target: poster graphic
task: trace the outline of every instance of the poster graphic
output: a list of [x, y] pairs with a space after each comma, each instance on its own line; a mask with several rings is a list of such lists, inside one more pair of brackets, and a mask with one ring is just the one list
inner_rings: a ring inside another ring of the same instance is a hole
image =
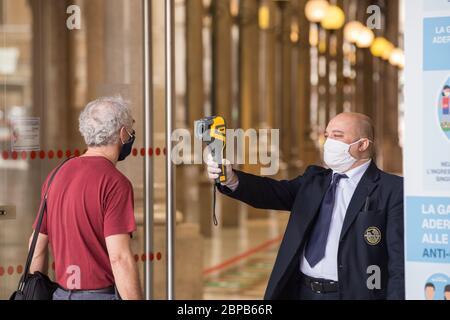
[[405, 54], [406, 58], [405, 81], [405, 130], [404, 153], [405, 198], [405, 272], [406, 298], [410, 300], [450, 300], [450, 113], [450, 2], [446, 0], [409, 0], [404, 2], [405, 8]]
[[438, 107], [438, 111], [439, 121], [441, 128], [446, 136], [450, 141], [450, 111], [449, 107], [450, 103], [450, 78], [449, 78], [443, 88], [439, 100]]
[[447, 275], [443, 274], [435, 274], [430, 276], [427, 281], [424, 287], [424, 295], [426, 300], [450, 300], [450, 279]]

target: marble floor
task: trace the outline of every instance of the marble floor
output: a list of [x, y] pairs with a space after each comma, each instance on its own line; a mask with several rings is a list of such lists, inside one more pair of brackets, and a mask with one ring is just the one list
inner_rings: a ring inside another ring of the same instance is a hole
[[278, 250], [288, 219], [288, 215], [284, 213], [269, 213], [267, 219], [251, 220], [242, 221], [240, 228], [217, 229], [212, 238], [204, 240], [204, 299], [238, 300], [262, 299]]

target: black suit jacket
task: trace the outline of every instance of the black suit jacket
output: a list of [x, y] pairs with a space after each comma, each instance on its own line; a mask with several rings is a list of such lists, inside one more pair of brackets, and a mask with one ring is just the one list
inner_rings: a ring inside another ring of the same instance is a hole
[[[372, 162], [356, 189], [347, 211], [341, 233], [337, 259], [340, 299], [404, 299], [404, 260], [403, 215], [403, 178], [383, 172]], [[290, 217], [265, 294], [265, 299], [297, 299], [297, 283], [295, 279], [299, 272], [300, 256], [316, 218], [323, 198], [331, 182], [332, 171], [318, 166], [311, 166], [300, 176], [293, 180], [280, 181], [236, 171], [239, 178], [239, 187], [233, 192], [226, 187], [218, 186], [221, 192], [233, 198], [244, 202], [256, 208], [291, 211]], [[367, 268], [374, 265], [379, 266], [381, 273], [381, 288], [370, 290], [367, 285], [368, 278], [374, 273]], [[381, 240], [377, 245], [371, 245], [364, 236], [370, 227], [376, 227], [381, 233]], [[369, 196], [369, 210], [364, 211], [365, 204]]]

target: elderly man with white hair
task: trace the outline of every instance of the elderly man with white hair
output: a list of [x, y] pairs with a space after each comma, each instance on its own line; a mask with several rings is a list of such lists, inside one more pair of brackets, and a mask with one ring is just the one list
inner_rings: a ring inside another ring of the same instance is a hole
[[[93, 300], [142, 299], [138, 270], [130, 244], [131, 235], [136, 229], [134, 210], [133, 190], [130, 182], [116, 167], [117, 162], [124, 160], [130, 154], [135, 137], [133, 126], [134, 121], [128, 103], [120, 97], [106, 97], [90, 102], [82, 112], [79, 118], [79, 129], [88, 147], [86, 154], [67, 161], [57, 172], [49, 188], [45, 215], [41, 226], [30, 272], [47, 273], [47, 248], [50, 244], [55, 262], [55, 276], [59, 287], [53, 295], [53, 300]], [[52, 172], [43, 184], [42, 193], [46, 192]], [[36, 230], [37, 218], [32, 230]]]

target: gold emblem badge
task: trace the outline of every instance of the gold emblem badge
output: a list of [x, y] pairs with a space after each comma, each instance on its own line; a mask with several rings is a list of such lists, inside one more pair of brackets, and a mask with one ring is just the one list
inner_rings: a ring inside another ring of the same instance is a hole
[[364, 236], [365, 239], [368, 244], [374, 246], [379, 244], [381, 240], [381, 231], [376, 227], [370, 227], [365, 231]]

